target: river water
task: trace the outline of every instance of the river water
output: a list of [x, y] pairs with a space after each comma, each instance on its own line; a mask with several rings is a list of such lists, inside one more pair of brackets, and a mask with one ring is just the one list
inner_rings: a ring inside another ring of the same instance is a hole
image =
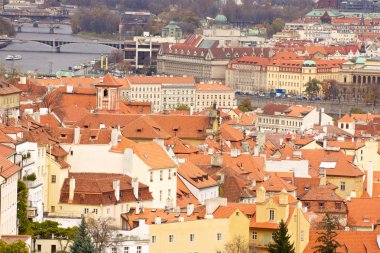
[[[62, 25], [57, 29], [55, 29], [55, 34], [49, 34], [49, 25], [45, 24], [40, 24], [38, 28], [34, 28], [32, 24], [24, 24], [22, 28], [22, 32], [17, 34], [16, 38], [23, 39], [56, 39], [83, 42], [83, 43], [67, 44], [61, 47], [61, 52], [57, 53], [53, 52], [53, 47], [35, 42], [21, 42], [15, 41], [6, 47], [0, 50], [0, 64], [5, 64], [8, 70], [14, 69], [22, 72], [33, 71], [41, 73], [54, 73], [60, 70], [68, 70], [68, 68], [84, 63], [88, 62], [94, 59], [99, 59], [102, 54], [109, 54], [114, 48], [103, 45], [95, 44], [85, 44], [85, 41], [91, 41], [72, 34], [71, 27], [68, 25]], [[22, 60], [12, 61], [5, 61], [5, 56], [14, 54], [22, 55]]]

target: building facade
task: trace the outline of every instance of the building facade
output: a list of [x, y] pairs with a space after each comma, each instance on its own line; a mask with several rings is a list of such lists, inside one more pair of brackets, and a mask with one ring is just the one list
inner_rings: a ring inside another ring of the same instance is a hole
[[209, 108], [214, 107], [212, 106], [216, 105], [218, 109], [219, 107], [224, 108], [236, 108], [237, 104], [235, 96], [235, 91], [231, 88], [223, 84], [211, 83], [201, 83], [196, 85], [196, 100], [195, 111], [202, 111]]

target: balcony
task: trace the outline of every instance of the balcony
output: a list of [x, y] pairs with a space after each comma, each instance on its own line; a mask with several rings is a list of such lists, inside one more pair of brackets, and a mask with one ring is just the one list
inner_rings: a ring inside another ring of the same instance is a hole
[[32, 189], [37, 188], [37, 187], [42, 186], [42, 181], [41, 181], [37, 179], [32, 181], [30, 180], [23, 180], [28, 189]]
[[34, 218], [38, 216], [37, 208], [35, 207], [28, 207], [27, 210], [27, 217], [30, 218]]

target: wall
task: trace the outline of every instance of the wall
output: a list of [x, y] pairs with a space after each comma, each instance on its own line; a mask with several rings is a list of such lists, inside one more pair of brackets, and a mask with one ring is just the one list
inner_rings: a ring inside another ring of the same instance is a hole
[[0, 224], [1, 222], [0, 234], [9, 235], [16, 235], [18, 231], [17, 230], [17, 185], [19, 173], [15, 173], [15, 174], [11, 176], [7, 179], [2, 182], [1, 187], [1, 207]]

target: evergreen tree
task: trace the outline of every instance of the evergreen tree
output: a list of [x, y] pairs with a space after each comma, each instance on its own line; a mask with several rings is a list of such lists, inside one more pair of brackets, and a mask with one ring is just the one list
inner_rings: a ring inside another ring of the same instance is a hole
[[272, 236], [274, 243], [270, 244], [268, 249], [270, 253], [295, 253], [294, 244], [295, 243], [290, 243], [289, 238], [290, 240], [290, 235], [288, 235], [288, 230], [283, 220], [282, 219], [279, 225], [279, 229], [275, 232], [274, 232]]
[[320, 224], [321, 232], [318, 232], [318, 237], [316, 241], [319, 243], [318, 245], [313, 248], [315, 249], [314, 253], [334, 253], [339, 246], [341, 246], [339, 242], [335, 240], [336, 235], [337, 237], [337, 232], [333, 231], [336, 229], [336, 225], [337, 225], [335, 221], [331, 215], [327, 213], [324, 218]]
[[78, 229], [77, 234], [72, 245], [71, 245], [70, 249], [72, 253], [95, 253], [96, 251], [94, 246], [88, 233], [88, 230], [87, 225], [84, 218], [82, 218], [82, 221]]

